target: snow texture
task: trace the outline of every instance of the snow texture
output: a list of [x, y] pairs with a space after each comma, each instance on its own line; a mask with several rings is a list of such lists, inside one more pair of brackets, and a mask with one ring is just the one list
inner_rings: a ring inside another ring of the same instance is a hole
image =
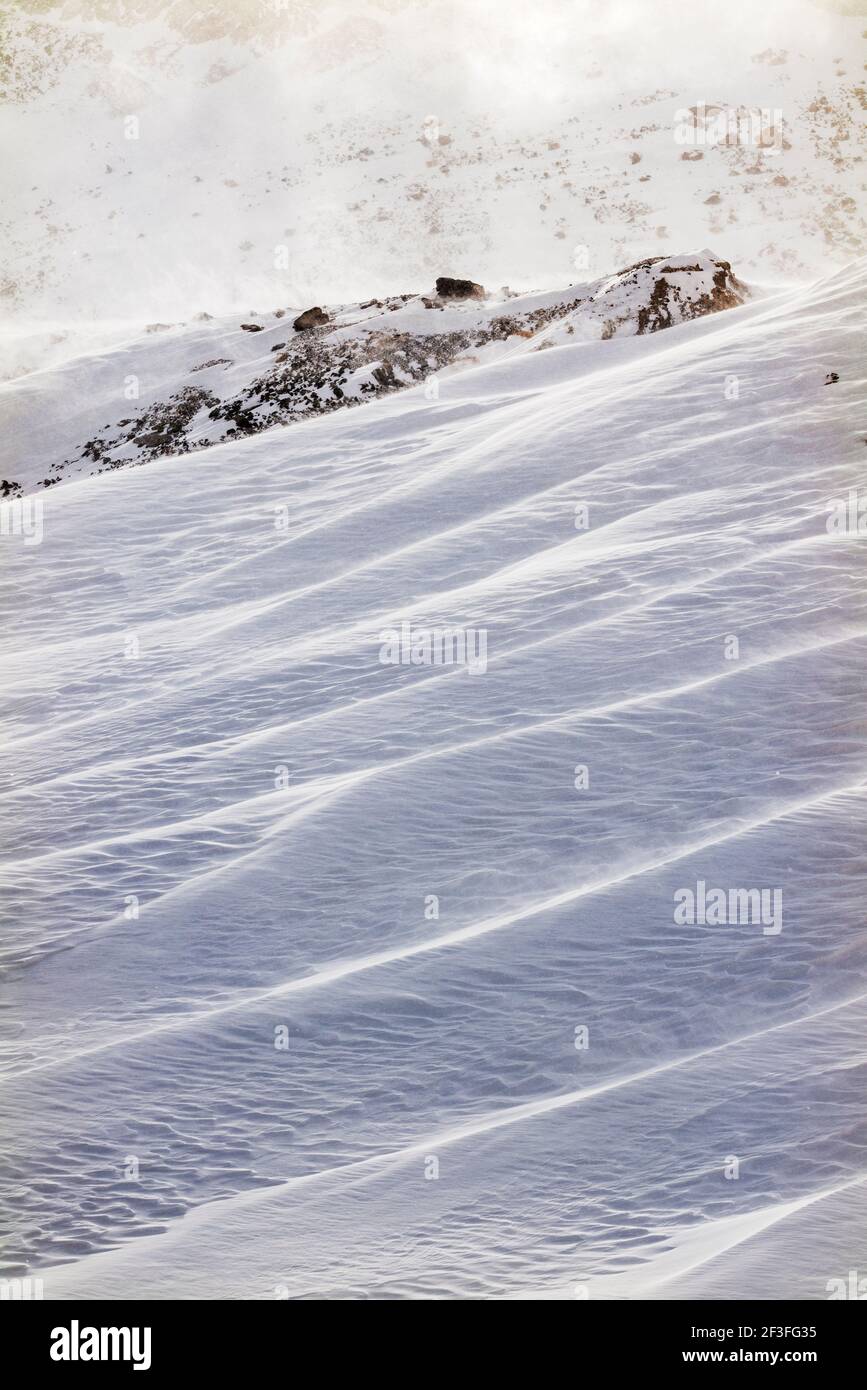
[[[867, 269], [862, 260], [801, 287], [754, 294], [731, 308], [639, 333], [636, 287], [616, 276], [530, 337], [490, 342], [470, 361], [360, 405], [217, 442], [197, 416], [189, 435], [211, 445], [64, 482], [20, 500], [40, 530], [3, 537], [3, 725], [8, 747], [0, 806], [11, 993], [4, 1013], [0, 1129], [14, 1215], [3, 1272], [40, 1274], [47, 1298], [825, 1298], [828, 1280], [867, 1266], [863, 1039], [867, 1010], [863, 869], [867, 763], [860, 715], [867, 644], [863, 535], [829, 525], [832, 505], [864, 478], [862, 335]], [[9, 385], [39, 482], [68, 409], [65, 456], [110, 418], [107, 383], [135, 373], [158, 400], [196, 378], [220, 399], [249, 390], [289, 320], [263, 316], [261, 334], [221, 321], [157, 333]], [[363, 332], [453, 332], [565, 302], [549, 298], [369, 310]], [[676, 896], [699, 885], [781, 892], [782, 931], [757, 921], [679, 923]], [[485, 634], [486, 669], [383, 661], [383, 646], [405, 628]], [[357, 342], [362, 322], [355, 307], [314, 333], [322, 343]], [[663, 278], [701, 277], [690, 255]]]

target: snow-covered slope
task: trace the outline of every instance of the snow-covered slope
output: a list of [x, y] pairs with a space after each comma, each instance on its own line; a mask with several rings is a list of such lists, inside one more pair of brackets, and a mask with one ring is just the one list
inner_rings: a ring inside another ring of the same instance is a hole
[[[863, 1030], [867, 1016], [863, 849], [867, 818], [867, 758], [859, 714], [867, 648], [863, 537], [828, 531], [829, 503], [863, 482], [866, 440], [852, 420], [864, 387], [860, 340], [867, 297], [867, 266], [861, 262], [805, 290], [785, 291], [655, 333], [517, 352], [350, 409], [39, 493], [41, 535], [3, 538], [3, 728], [9, 741], [0, 811], [14, 987], [5, 1015], [0, 1132], [17, 1215], [4, 1266], [43, 1274], [46, 1297], [632, 1297], [826, 1297], [827, 1281], [866, 1266]], [[782, 894], [782, 928], [676, 920], [676, 895], [699, 884]], [[476, 670], [382, 659], [406, 623], [416, 635], [447, 627], [475, 636]]]
[[[429, 283], [447, 267], [484, 270], [491, 283], [559, 287], [583, 270], [590, 279], [673, 246], [715, 246], [747, 279], [788, 283], [819, 276], [867, 251], [863, 200], [864, 18], [807, 0], [734, 0], [729, 4], [623, 0], [295, 0], [139, 1], [108, 5], [84, 0], [9, 0], [0, 6], [5, 54], [0, 127], [5, 147], [17, 153], [4, 177], [0, 287], [8, 326], [0, 340], [3, 374], [38, 368], [81, 350], [81, 342], [128, 339], [150, 321], [174, 322], [205, 310], [219, 317], [250, 304], [347, 302]], [[718, 115], [765, 111], [770, 127], [753, 135], [713, 138]]]
[[0, 496], [17, 496], [60, 482], [203, 447], [365, 401], [423, 380], [429, 396], [439, 391], [440, 373], [566, 342], [595, 342], [620, 335], [645, 334], [743, 303], [748, 293], [727, 262], [706, 251], [697, 254], [653, 258], [601, 279], [545, 294], [519, 296], [505, 288], [489, 296], [475, 282], [442, 279], [425, 295], [405, 294], [327, 309], [298, 307], [215, 322], [207, 316], [187, 325], [152, 325], [143, 338], [0, 386], [0, 425], [3, 439]]

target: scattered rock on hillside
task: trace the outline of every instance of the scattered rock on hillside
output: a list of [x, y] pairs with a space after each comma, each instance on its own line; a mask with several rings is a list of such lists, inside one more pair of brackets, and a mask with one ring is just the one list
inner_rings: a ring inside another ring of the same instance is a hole
[[318, 305], [303, 312], [293, 322], [293, 328], [297, 331], [303, 331], [329, 323], [329, 317]]
[[455, 279], [448, 277], [438, 277], [436, 281], [436, 290], [438, 297], [446, 299], [483, 299], [487, 296], [484, 287], [477, 283], [467, 280]]
[[[238, 332], [238, 322], [210, 326], [214, 351], [177, 379], [169, 396], [143, 403], [140, 413], [104, 426], [58, 466], [59, 475], [82, 476], [199, 449], [349, 407], [424, 381], [448, 367], [495, 361], [505, 343], [509, 351], [536, 350], [652, 333], [743, 303], [750, 292], [735, 278], [729, 263], [704, 250], [690, 255], [650, 257], [615, 274], [560, 290], [522, 296], [504, 288], [489, 300], [481, 284], [439, 277], [436, 297], [402, 294], [355, 304], [310, 308], [293, 321], [298, 333], [271, 345], [271, 352], [234, 365], [220, 349]], [[246, 331], [262, 331], [251, 313]], [[202, 327], [196, 326], [196, 344], [201, 347]]]

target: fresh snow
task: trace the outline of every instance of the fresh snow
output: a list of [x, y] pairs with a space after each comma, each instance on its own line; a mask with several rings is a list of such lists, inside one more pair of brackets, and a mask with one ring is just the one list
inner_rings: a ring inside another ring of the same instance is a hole
[[[0, 1130], [16, 1215], [3, 1272], [41, 1275], [47, 1298], [826, 1298], [826, 1281], [866, 1264], [862, 1070], [867, 960], [860, 864], [867, 825], [866, 760], [859, 716], [867, 638], [861, 537], [829, 532], [829, 505], [862, 483], [865, 437], [852, 423], [862, 391], [867, 263], [651, 333], [565, 334], [567, 320], [491, 356], [359, 406], [37, 491], [42, 537], [4, 536], [3, 726], [9, 743], [0, 808], [12, 991], [4, 1014]], [[8, 388], [42, 469], [68, 409], [65, 442], [73, 449], [88, 409], [101, 428], [127, 369], [164, 392], [227, 335], [243, 381], [268, 340], [240, 330], [194, 323], [38, 373]], [[758, 923], [678, 925], [674, 895], [699, 883], [783, 891], [783, 931], [769, 936]], [[487, 670], [382, 663], [383, 635], [405, 625], [486, 633]], [[405, 305], [388, 320], [486, 313]]]

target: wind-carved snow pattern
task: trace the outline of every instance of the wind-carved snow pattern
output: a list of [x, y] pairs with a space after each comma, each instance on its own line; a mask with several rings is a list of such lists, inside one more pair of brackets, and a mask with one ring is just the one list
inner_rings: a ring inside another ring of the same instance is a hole
[[[373, 400], [7, 500], [2, 573], [4, 775], [0, 807], [11, 997], [3, 1016], [0, 1142], [15, 1201], [3, 1272], [43, 1277], [45, 1297], [242, 1298], [826, 1298], [829, 1282], [866, 1265], [863, 1042], [867, 1005], [863, 848], [867, 819], [867, 757], [859, 716], [867, 648], [863, 537], [849, 504], [863, 481], [863, 264], [699, 318], [673, 288], [699, 274], [671, 259], [616, 277], [558, 316], [569, 296], [345, 311], [307, 340], [337, 354], [368, 333], [487, 334], [496, 316], [547, 314], [532, 335], [461, 348], [481, 359]], [[88, 400], [101, 427], [120, 375], [159, 382], [159, 401], [195, 384], [221, 401], [247, 399], [289, 317], [252, 331], [211, 324], [168, 331], [34, 379], [30, 428], [45, 477], [39, 416], [72, 458]], [[767, 935], [761, 921], [677, 916], [676, 902], [707, 889], [779, 892], [783, 930]], [[446, 632], [485, 637], [485, 670], [424, 658]], [[213, 385], [237, 369], [235, 392]]]

